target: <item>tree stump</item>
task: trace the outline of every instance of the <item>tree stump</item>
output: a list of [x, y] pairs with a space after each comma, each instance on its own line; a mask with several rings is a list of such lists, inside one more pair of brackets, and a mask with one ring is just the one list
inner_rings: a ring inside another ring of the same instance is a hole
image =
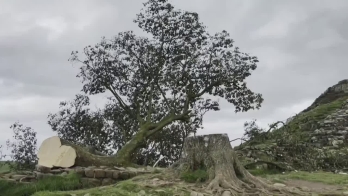
[[180, 160], [171, 166], [172, 169], [179, 173], [200, 169], [204, 169], [208, 172], [209, 176], [207, 187], [210, 190], [216, 195], [293, 195], [306, 195], [298, 190], [291, 190], [287, 188], [279, 188], [265, 182], [255, 177], [248, 172], [238, 160], [236, 155], [231, 145], [227, 134], [212, 134], [208, 135], [194, 136], [186, 138]]

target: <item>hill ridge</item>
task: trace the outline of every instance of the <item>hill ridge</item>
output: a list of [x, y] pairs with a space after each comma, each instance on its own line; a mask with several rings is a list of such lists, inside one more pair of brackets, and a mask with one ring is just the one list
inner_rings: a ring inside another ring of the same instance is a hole
[[341, 155], [348, 154], [348, 79], [341, 81], [330, 87], [323, 93], [307, 108], [295, 116], [288, 118], [285, 125], [268, 133], [264, 132], [254, 139], [246, 142], [237, 147], [236, 150], [243, 162], [247, 165], [256, 161], [270, 162], [275, 163], [289, 169], [313, 170], [322, 169], [327, 169], [327, 170], [344, 168], [348, 167], [348, 159]]

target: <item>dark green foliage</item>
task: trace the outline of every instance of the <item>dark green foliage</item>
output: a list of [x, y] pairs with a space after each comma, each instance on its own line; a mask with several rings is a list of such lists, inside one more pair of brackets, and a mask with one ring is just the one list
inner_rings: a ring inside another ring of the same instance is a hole
[[262, 140], [266, 139], [265, 136], [265, 131], [256, 124], [256, 120], [252, 120], [254, 121], [246, 122], [244, 124], [244, 129], [245, 131], [243, 137], [244, 140], [249, 140], [251, 142], [262, 142]]
[[[94, 46], [86, 46], [83, 51], [84, 58], [80, 59], [77, 51], [73, 51], [70, 61], [78, 62], [80, 66], [78, 77], [82, 79], [83, 86], [82, 91], [88, 95], [92, 95], [109, 92], [113, 95], [109, 99], [112, 107], [106, 109], [111, 112], [117, 134], [123, 141], [118, 144], [121, 148], [117, 154], [125, 163], [138, 154], [152, 154], [151, 150], [144, 151], [140, 149], [151, 146], [152, 141], [156, 146], [157, 154], [161, 148], [162, 153], [174, 148], [176, 152], [174, 157], [179, 155], [177, 150], [186, 136], [201, 127], [203, 115], [208, 111], [219, 111], [218, 97], [223, 98], [235, 106], [235, 112], [243, 112], [253, 109], [259, 109], [263, 100], [261, 94], [255, 93], [248, 88], [245, 81], [257, 67], [258, 58], [241, 51], [233, 45], [234, 41], [226, 31], [219, 32], [212, 35], [207, 32], [205, 27], [200, 21], [197, 13], [189, 12], [175, 9], [167, 0], [156, 1], [149, 0], [134, 21], [141, 29], [151, 35], [151, 38], [136, 36], [132, 31], [122, 32], [112, 39], [104, 39]], [[167, 158], [171, 160], [174, 152], [170, 152]], [[209, 98], [204, 95], [209, 95], [215, 99]], [[187, 132], [181, 132], [184, 127]], [[128, 157], [129, 151], [133, 155]], [[175, 146], [171, 146], [174, 142]]]
[[6, 140], [7, 148], [11, 149], [11, 154], [9, 155], [13, 161], [9, 162], [9, 161], [5, 162], [5, 164], [9, 165], [10, 169], [18, 171], [19, 170], [29, 170], [34, 169], [37, 161], [36, 151], [37, 151], [36, 147], [37, 141], [36, 137], [36, 133], [32, 128], [23, 126], [23, 125], [17, 122], [10, 126], [13, 130], [14, 136], [12, 137], [16, 140], [14, 141]]
[[117, 134], [118, 129], [115, 130], [107, 121], [104, 111], [100, 110], [95, 111], [91, 111], [89, 107], [90, 103], [89, 97], [85, 95], [77, 94], [74, 100], [69, 102], [65, 101], [60, 103], [60, 111], [55, 114], [48, 114], [48, 123], [51, 127], [53, 131], [57, 132], [59, 137], [68, 141], [86, 146], [92, 146], [98, 151], [108, 154], [112, 154], [112, 149], [117, 149], [119, 147], [118, 144], [122, 143], [122, 138], [120, 138], [118, 132]]

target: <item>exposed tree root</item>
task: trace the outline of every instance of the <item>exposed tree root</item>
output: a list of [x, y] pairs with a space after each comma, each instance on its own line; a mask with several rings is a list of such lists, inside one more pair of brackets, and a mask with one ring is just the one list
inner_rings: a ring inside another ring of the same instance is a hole
[[228, 136], [224, 134], [211, 134], [213, 135], [196, 136], [187, 138], [184, 145], [182, 156], [178, 163], [173, 165], [173, 169], [180, 173], [204, 168], [206, 169], [209, 175], [209, 179], [207, 184], [206, 189], [210, 191], [217, 196], [237, 196], [244, 195], [248, 196], [259, 195], [263, 196], [278, 195], [310, 195], [299, 190], [291, 189], [287, 187], [276, 187], [250, 174], [242, 165], [238, 160], [229, 142]]

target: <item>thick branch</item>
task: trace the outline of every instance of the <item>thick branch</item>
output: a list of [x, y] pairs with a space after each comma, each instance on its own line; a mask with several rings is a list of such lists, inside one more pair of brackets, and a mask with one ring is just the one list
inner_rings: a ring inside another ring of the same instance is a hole
[[137, 103], [136, 108], [135, 114], [133, 111], [132, 113], [132, 111], [128, 105], [124, 103], [124, 102], [120, 96], [112, 89], [112, 87], [105, 85], [105, 86], [114, 96], [117, 100], [121, 107], [123, 109], [131, 116], [135, 117], [139, 122], [143, 122], [144, 120], [141, 118], [140, 113], [140, 107]]
[[154, 128], [147, 132], [146, 137], [148, 137], [156, 133], [161, 130], [168, 125], [175, 121], [182, 120], [180, 121], [184, 121], [187, 120], [188, 116], [187, 115], [191, 112], [189, 111], [186, 112], [179, 115], [175, 115], [171, 114], [168, 115], [158, 123], [152, 124], [154, 125], [150, 126]]

